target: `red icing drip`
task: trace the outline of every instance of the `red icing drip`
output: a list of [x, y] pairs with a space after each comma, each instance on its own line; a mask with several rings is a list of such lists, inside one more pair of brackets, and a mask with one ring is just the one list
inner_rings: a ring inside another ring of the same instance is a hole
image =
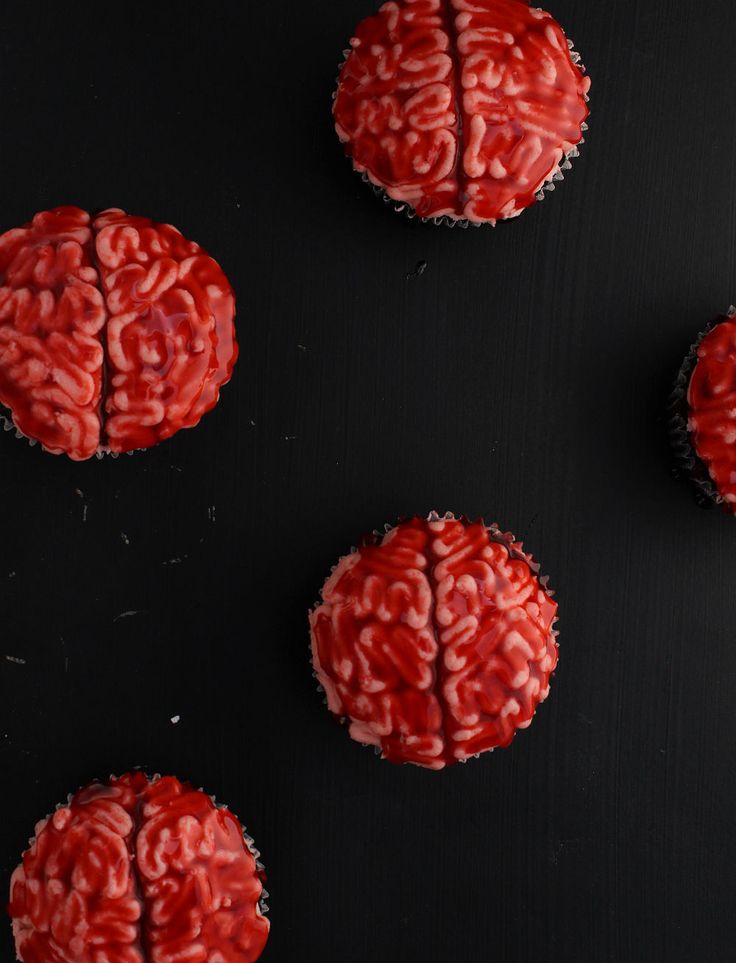
[[554, 625], [557, 607], [537, 578], [536, 567], [516, 543], [479, 523], [471, 524], [449, 518], [433, 522], [415, 518], [401, 523], [377, 543], [367, 545], [342, 560], [322, 590], [323, 603], [311, 615], [313, 663], [334, 715], [349, 718], [351, 735], [358, 741], [379, 746], [384, 757], [396, 762], [410, 762], [438, 769], [490, 749], [508, 745], [517, 730], [528, 726], [538, 704], [546, 698], [557, 659]]
[[30, 224], [0, 236], [0, 402], [10, 409], [14, 423], [27, 437], [40, 441], [47, 450], [82, 460], [101, 450], [123, 452], [154, 445], [180, 429], [193, 426], [217, 403], [220, 387], [229, 380], [238, 354], [233, 322], [235, 308], [232, 290], [220, 267], [194, 243], [185, 239], [175, 228], [113, 210], [102, 213], [91, 226], [88, 214], [76, 208], [60, 208], [37, 215]]
[[395, 200], [405, 202], [423, 217], [465, 218], [480, 224], [514, 216], [533, 203], [542, 185], [556, 173], [564, 157], [582, 140], [582, 125], [589, 114], [585, 99], [591, 83], [573, 62], [561, 27], [550, 15], [516, 0], [401, 0], [385, 3], [377, 14], [361, 22], [351, 43], [352, 50], [341, 70], [334, 110], [337, 131], [356, 167]]
[[152, 781], [139, 772], [80, 790], [70, 802], [36, 827], [36, 837], [12, 877], [10, 907], [18, 957], [25, 963], [163, 963], [178, 960], [199, 963], [217, 959], [225, 963], [250, 963], [260, 957], [268, 936], [269, 922], [260, 914], [261, 874], [237, 820], [230, 812], [216, 807], [211, 798], [170, 776]]
[[692, 444], [697, 455], [706, 466], [718, 492], [729, 511], [736, 513], [736, 316], [718, 323], [702, 340], [697, 351], [697, 362], [692, 374], [688, 391], [689, 418], [688, 423]]

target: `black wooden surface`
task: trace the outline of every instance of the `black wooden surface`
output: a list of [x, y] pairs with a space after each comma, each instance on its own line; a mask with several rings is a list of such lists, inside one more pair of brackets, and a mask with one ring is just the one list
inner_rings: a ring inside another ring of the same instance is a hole
[[[176, 224], [220, 260], [239, 295], [240, 362], [218, 408], [198, 427], [145, 454], [78, 465], [1, 436], [0, 619], [2, 658], [0, 871], [6, 880], [37, 820], [83, 781], [138, 765], [187, 777], [231, 804], [257, 838], [269, 873], [272, 931], [264, 961], [427, 963], [707, 963], [731, 958], [736, 929], [736, 702], [736, 527], [732, 519], [696, 508], [682, 484], [671, 480], [660, 416], [672, 373], [698, 329], [736, 298], [736, 122], [733, 97], [736, 14], [732, 0], [555, 0], [552, 9], [579, 47], [593, 80], [591, 130], [574, 170], [557, 192], [519, 220], [493, 230], [453, 231], [412, 223], [386, 209], [349, 169], [331, 129], [330, 97], [340, 51], [372, 0], [195, 4], [6, 6], [0, 26], [2, 231], [51, 205], [118, 206]], [[403, 514], [435, 509], [482, 515], [514, 531], [542, 561], [560, 600], [561, 660], [549, 701], [511, 748], [439, 775], [380, 762], [329, 721], [308, 665], [306, 613], [331, 565], [363, 532]], [[13, 956], [6, 932], [0, 956]]]

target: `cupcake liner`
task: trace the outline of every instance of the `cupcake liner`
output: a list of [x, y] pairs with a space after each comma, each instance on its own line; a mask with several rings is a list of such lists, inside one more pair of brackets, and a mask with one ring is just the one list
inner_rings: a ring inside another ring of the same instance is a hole
[[[525, 561], [538, 580], [540, 585], [547, 596], [551, 598], [556, 594], [549, 586], [549, 576], [541, 574], [541, 567], [531, 554], [523, 551], [523, 543], [517, 541], [512, 533], [502, 531], [496, 522], [487, 526], [482, 518], [475, 520], [482, 523], [489, 535], [490, 540], [505, 546], [511, 559]], [[351, 555], [358, 551], [361, 547], [380, 544], [383, 538], [399, 524], [412, 516], [401, 516], [393, 523], [385, 523], [382, 530], [375, 529], [361, 538], [357, 547], [353, 545], [345, 555]], [[329, 711], [328, 701], [324, 688], [319, 682], [317, 673], [313, 668], [311, 636], [311, 615], [324, 601], [320, 598], [309, 611], [310, 621], [310, 635], [308, 645], [309, 660], [313, 679], [317, 682], [316, 691], [325, 697], [321, 701]], [[465, 514], [457, 515], [451, 512], [439, 513], [432, 510], [427, 516], [428, 523], [442, 520], [459, 521], [469, 524], [475, 523]], [[359, 743], [363, 748], [370, 749], [378, 756], [382, 756], [382, 748], [368, 743]], [[556, 615], [551, 626], [551, 633], [558, 648], [559, 630], [553, 628], [559, 620]], [[350, 720], [346, 715], [336, 719], [342, 727]], [[330, 575], [333, 573], [345, 556], [341, 556], [330, 569]], [[478, 759], [482, 753], [476, 753], [458, 762], [465, 763], [469, 758]], [[554, 677], [555, 671], [550, 676], [550, 683]], [[532, 717], [536, 716], [538, 704]], [[493, 748], [484, 752], [494, 752]]]
[[[474, 222], [466, 218], [453, 218], [448, 215], [426, 217], [418, 216], [414, 208], [404, 201], [397, 201], [388, 194], [386, 188], [374, 182], [366, 171], [360, 171], [355, 168], [352, 157], [347, 158], [354, 170], [361, 178], [385, 204], [397, 213], [405, 215], [410, 221], [416, 219], [421, 223], [465, 230], [469, 228], [496, 227], [498, 223], [513, 220], [522, 213], [523, 209], [511, 217], [495, 221]], [[551, 171], [535, 196], [536, 201], [544, 201], [547, 192], [556, 191], [556, 184], [564, 180], [564, 173], [572, 169], [572, 161], [580, 156], [579, 146], [586, 142], [582, 136], [577, 145], [564, 154], [562, 161]], [[584, 74], [586, 70], [580, 54], [575, 50], [573, 41], [567, 38], [567, 43], [573, 64]], [[348, 48], [342, 51], [344, 60], [339, 64], [335, 90], [332, 94], [332, 102], [336, 100], [343, 68], [352, 50]], [[581, 132], [587, 132], [589, 128], [588, 122], [581, 122]], [[590, 99], [588, 94], [584, 94], [584, 99], [587, 104]]]
[[705, 327], [698, 335], [685, 357], [677, 373], [672, 391], [667, 404], [667, 432], [674, 459], [673, 475], [686, 478], [692, 487], [696, 503], [703, 508], [711, 508], [725, 503], [710, 475], [707, 466], [698, 456], [693, 445], [688, 425], [689, 411], [687, 396], [691, 377], [698, 360], [698, 350], [705, 337], [720, 323], [736, 316], [736, 307], [732, 306], [726, 314], [719, 316]]

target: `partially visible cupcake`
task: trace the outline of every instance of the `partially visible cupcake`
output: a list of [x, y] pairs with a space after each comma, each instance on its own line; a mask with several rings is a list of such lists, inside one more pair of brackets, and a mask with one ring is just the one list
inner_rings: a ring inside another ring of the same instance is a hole
[[341, 559], [322, 589], [322, 601], [310, 615], [313, 667], [335, 718], [347, 721], [352, 739], [375, 748], [387, 760], [440, 770], [511, 742], [516, 732], [529, 726], [538, 706], [549, 694], [550, 677], [557, 663], [557, 606], [536, 563], [509, 534], [480, 522], [433, 513], [428, 518], [414, 517], [364, 539], [359, 548]]
[[402, 211], [439, 223], [482, 224], [515, 217], [563, 178], [587, 128], [589, 80], [560, 25], [547, 13], [518, 0], [400, 0], [388, 3], [358, 25], [341, 69], [333, 109], [337, 133], [356, 169]]
[[670, 435], [679, 468], [694, 484], [699, 502], [704, 505], [721, 504], [730, 514], [736, 514], [736, 308], [732, 307], [727, 315], [719, 317], [702, 332], [684, 360], [678, 375], [671, 399]]
[[137, 772], [86, 786], [35, 827], [35, 835], [11, 879], [9, 913], [12, 919], [17, 959], [25, 963], [142, 963], [146, 961], [252, 963], [259, 958], [268, 938], [269, 924], [264, 915], [263, 867], [257, 862], [258, 853], [235, 816], [202, 791], [171, 776], [150, 778]]

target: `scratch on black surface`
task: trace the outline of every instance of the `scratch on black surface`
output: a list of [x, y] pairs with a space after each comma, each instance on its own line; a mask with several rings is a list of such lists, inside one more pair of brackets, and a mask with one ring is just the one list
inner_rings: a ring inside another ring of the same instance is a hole
[[130, 617], [139, 614], [139, 610], [129, 610], [124, 612], [123, 612], [113, 618], [113, 622], [116, 622], [124, 618]]
[[428, 267], [428, 262], [425, 260], [420, 260], [417, 264], [414, 271], [410, 273], [407, 273], [406, 278], [407, 280], [411, 280], [420, 278], [426, 271]]
[[12, 663], [20, 665], [26, 665], [26, 660], [22, 658], [10, 655], [5, 655], [6, 660]]

